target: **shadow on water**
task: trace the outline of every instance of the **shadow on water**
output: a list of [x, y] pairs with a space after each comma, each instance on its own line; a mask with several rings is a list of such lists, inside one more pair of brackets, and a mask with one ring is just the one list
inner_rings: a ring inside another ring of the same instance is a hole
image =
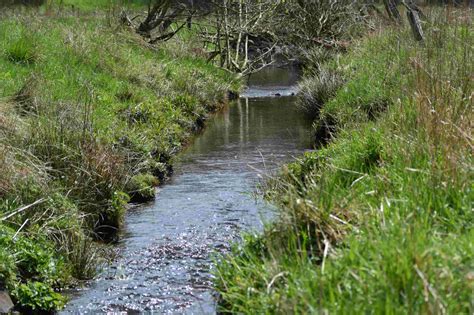
[[234, 102], [211, 120], [202, 135], [198, 136], [190, 147], [176, 158], [174, 178], [158, 190], [156, 202], [131, 211], [126, 218], [124, 236], [120, 246], [121, 251], [120, 258], [85, 289], [76, 293], [64, 312], [80, 313], [121, 312], [134, 313], [150, 311], [180, 313], [208, 314], [216, 311], [210, 273], [212, 252], [225, 252], [242, 231], [262, 229], [262, 221], [271, 218], [272, 207], [251, 195], [261, 177], [274, 171], [284, 162], [292, 159], [311, 146], [311, 138], [309, 132], [311, 123], [294, 106], [295, 97], [264, 97], [272, 94], [283, 94], [292, 89], [297, 77], [294, 73], [277, 69], [270, 69], [250, 79], [251, 86], [241, 99]]

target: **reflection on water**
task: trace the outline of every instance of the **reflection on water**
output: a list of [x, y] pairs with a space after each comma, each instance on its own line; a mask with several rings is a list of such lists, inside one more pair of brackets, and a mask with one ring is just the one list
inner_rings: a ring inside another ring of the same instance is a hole
[[[130, 212], [126, 220], [121, 256], [114, 265], [106, 269], [96, 281], [92, 282], [86, 290], [77, 293], [65, 311], [75, 313], [122, 311], [130, 313], [148, 311], [208, 314], [215, 313], [215, 304], [212, 296], [210, 270], [212, 253], [226, 251], [232, 241], [236, 240], [242, 231], [262, 228], [261, 219], [271, 215], [271, 206], [251, 196], [261, 176], [273, 171], [282, 163], [299, 154], [310, 146], [309, 126], [311, 122], [304, 119], [301, 113], [295, 110], [293, 97], [274, 98], [243, 98], [230, 105], [210, 121], [204, 133], [195, 139], [192, 145], [176, 159], [174, 179], [158, 190], [156, 202]], [[285, 84], [293, 82], [289, 75], [275, 81], [281, 71], [264, 73], [266, 84], [257, 86], [279, 94], [281, 82]]]

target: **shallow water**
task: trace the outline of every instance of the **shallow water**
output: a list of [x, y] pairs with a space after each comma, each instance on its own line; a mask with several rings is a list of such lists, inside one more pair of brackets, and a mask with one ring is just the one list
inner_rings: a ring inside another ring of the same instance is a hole
[[[269, 219], [272, 214], [272, 207], [251, 195], [262, 177], [276, 170], [281, 163], [288, 161], [310, 147], [310, 123], [294, 106], [295, 99], [292, 95], [297, 76], [294, 72], [278, 69], [268, 69], [252, 77], [249, 82], [250, 87], [244, 95], [210, 120], [204, 132], [177, 158], [173, 180], [157, 190], [156, 202], [136, 208], [128, 213], [122, 238], [119, 244], [120, 254], [118, 260], [84, 289], [75, 293], [64, 313], [105, 313], [112, 312], [139, 313], [143, 312], [168, 313], [212, 314], [216, 312], [210, 272], [213, 253], [227, 251], [230, 243], [237, 240], [241, 232], [261, 229], [263, 220]], [[283, 97], [267, 97], [276, 94]]]

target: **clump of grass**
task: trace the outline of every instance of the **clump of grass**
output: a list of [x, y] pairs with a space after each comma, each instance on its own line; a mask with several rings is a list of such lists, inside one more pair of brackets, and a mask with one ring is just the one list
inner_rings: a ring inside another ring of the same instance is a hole
[[8, 60], [12, 62], [27, 65], [32, 64], [37, 61], [38, 57], [37, 50], [34, 37], [30, 36], [25, 33], [21, 33], [18, 38], [13, 38], [5, 50], [5, 54]]
[[78, 280], [92, 280], [96, 275], [98, 270], [103, 264], [107, 262], [106, 258], [104, 258], [104, 249], [99, 245], [91, 240], [91, 238], [83, 234], [78, 234], [76, 235], [72, 234], [67, 236], [70, 238], [68, 242], [64, 242], [61, 244], [71, 244], [70, 248], [65, 248], [65, 251], [68, 262], [68, 267], [70, 270], [71, 276]]
[[133, 202], [140, 202], [152, 200], [155, 198], [155, 187], [159, 185], [159, 180], [154, 176], [150, 174], [140, 174], [131, 178], [130, 182], [128, 184], [127, 191], [131, 192], [130, 193], [132, 203]]
[[[383, 30], [364, 40], [340, 60], [347, 82], [322, 109], [321, 117], [331, 117], [337, 127], [337, 136], [320, 151], [308, 153], [301, 159], [287, 166], [279, 177], [269, 183], [267, 196], [281, 208], [280, 217], [267, 227], [262, 235], [248, 236], [243, 245], [234, 248], [231, 254], [221, 259], [216, 272], [216, 285], [222, 297], [221, 310], [238, 313], [469, 313], [472, 309], [473, 224], [472, 199], [472, 104], [473, 38], [470, 13], [448, 8], [439, 15], [430, 11], [430, 27], [427, 31], [427, 42], [421, 47], [412, 41], [408, 31]], [[443, 39], [443, 49], [438, 44], [440, 35]]]
[[37, 110], [37, 106], [35, 96], [35, 91], [38, 87], [38, 80], [33, 76], [28, 78], [19, 91], [13, 96], [11, 101], [15, 104], [19, 113], [25, 115], [30, 114], [34, 114]]
[[331, 98], [333, 98], [337, 91], [343, 85], [343, 77], [336, 71], [326, 67], [319, 66], [315, 71], [316, 73], [310, 76], [306, 76], [299, 84], [298, 91], [299, 89], [299, 96], [297, 106], [306, 113], [309, 117], [314, 118], [318, 117], [321, 109]]
[[[301, 61], [305, 66], [311, 70], [317, 70], [322, 65], [326, 64], [332, 60], [337, 56], [338, 52], [335, 48], [331, 49], [325, 47], [319, 46], [314, 46], [316, 47], [311, 47], [304, 51], [302, 56]], [[306, 75], [305, 74], [305, 78], [311, 77], [310, 73]]]

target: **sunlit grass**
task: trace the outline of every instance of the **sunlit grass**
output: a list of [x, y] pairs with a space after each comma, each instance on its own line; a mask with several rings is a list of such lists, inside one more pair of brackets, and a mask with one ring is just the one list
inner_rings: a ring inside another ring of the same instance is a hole
[[471, 12], [449, 9], [429, 12], [431, 22], [426, 25], [427, 39], [424, 44], [415, 43], [408, 29], [399, 31], [389, 27], [358, 42], [348, 54], [327, 65], [341, 71], [346, 81], [333, 98], [323, 105], [315, 126], [318, 130], [325, 123], [330, 124], [331, 142], [321, 149], [307, 154], [298, 161], [287, 166], [279, 177], [268, 182], [266, 196], [281, 207], [279, 218], [267, 227], [262, 235], [248, 236], [243, 245], [236, 246], [232, 254], [220, 259], [216, 273], [216, 285], [221, 295], [221, 311], [241, 313], [377, 313], [472, 314], [474, 250], [473, 175], [472, 137], [473, 105], [472, 97], [474, 64]]

